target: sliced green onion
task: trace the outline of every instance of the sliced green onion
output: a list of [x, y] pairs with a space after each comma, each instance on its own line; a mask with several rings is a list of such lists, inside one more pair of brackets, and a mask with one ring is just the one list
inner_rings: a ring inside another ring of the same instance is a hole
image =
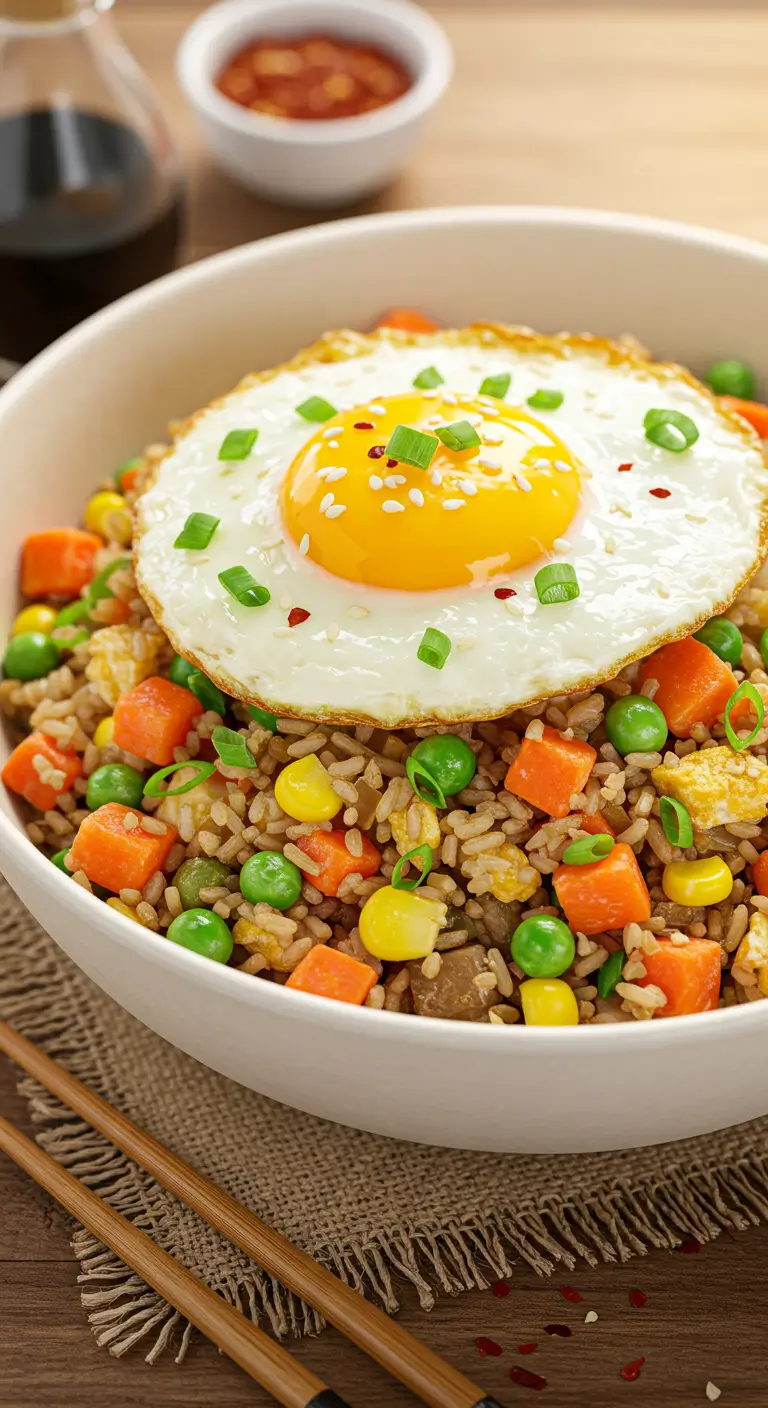
[[559, 408], [563, 402], [564, 396], [562, 392], [555, 390], [540, 389], [527, 398], [527, 403], [531, 408], [538, 409], [553, 410]]
[[[396, 890], [414, 891], [422, 884], [431, 870], [433, 861], [433, 849], [425, 843], [410, 850], [398, 860], [394, 868], [390, 882], [391, 887]], [[417, 858], [422, 860], [422, 869], [415, 879], [408, 881], [401, 878], [403, 868], [409, 863], [413, 863]]]
[[649, 410], [644, 419], [645, 436], [651, 443], [678, 454], [691, 447], [699, 438], [699, 431], [695, 423], [687, 415], [673, 410], [656, 408]]
[[103, 599], [113, 598], [114, 593], [107, 584], [111, 576], [117, 571], [131, 566], [132, 559], [128, 556], [124, 556], [109, 563], [91, 582], [87, 590], [87, 594], [91, 604]]
[[612, 995], [620, 979], [627, 955], [622, 947], [607, 958], [598, 971], [597, 976], [598, 996], [604, 1000]]
[[239, 733], [222, 725], [214, 728], [211, 735], [213, 745], [224, 766], [240, 768], [254, 768], [258, 766], [257, 762], [247, 745], [245, 738]]
[[228, 432], [219, 449], [218, 456], [219, 461], [229, 461], [244, 460], [250, 454], [257, 439], [259, 432], [257, 428], [249, 429], [234, 429]]
[[540, 604], [553, 604], [565, 602], [579, 598], [580, 590], [575, 570], [571, 564], [562, 564], [550, 564], [542, 568], [535, 574], [534, 583]]
[[484, 379], [480, 387], [479, 394], [499, 399], [504, 399], [511, 383], [511, 375], [508, 373], [503, 373], [490, 376]]
[[[206, 780], [217, 770], [214, 763], [201, 760], [191, 760], [186, 762], [173, 763], [153, 773], [147, 780], [143, 789], [143, 795], [153, 797], [171, 797], [184, 794]], [[195, 775], [180, 786], [172, 789], [162, 790], [160, 784], [164, 779], [181, 769], [191, 769], [195, 769]]]
[[615, 842], [613, 837], [605, 833], [601, 833], [580, 838], [572, 842], [565, 851], [562, 857], [562, 863], [569, 865], [580, 865], [591, 864], [601, 860], [608, 856], [614, 848]]
[[262, 606], [270, 600], [270, 593], [267, 588], [258, 584], [248, 570], [242, 566], [235, 566], [218, 573], [218, 580], [233, 597], [242, 605], [248, 607]]
[[670, 844], [687, 850], [693, 843], [693, 827], [690, 815], [684, 805], [677, 799], [667, 796], [662, 796], [659, 800], [660, 816], [661, 824], [665, 835]]
[[297, 413], [306, 420], [311, 422], [324, 423], [338, 414], [337, 409], [323, 397], [312, 396], [295, 408]]
[[277, 733], [277, 720], [275, 715], [255, 705], [248, 705], [248, 711], [252, 718], [263, 727], [273, 733]]
[[420, 389], [434, 389], [444, 383], [444, 378], [434, 366], [430, 366], [419, 372], [413, 381], [413, 386]]
[[[755, 739], [762, 726], [765, 712], [763, 700], [754, 684], [745, 680], [730, 697], [724, 711], [724, 723], [727, 738], [733, 749], [739, 752], [745, 750]], [[757, 718], [757, 722], [755, 727], [746, 739], [738, 738], [730, 722], [731, 713], [734, 705], [747, 698], [753, 705]]]
[[55, 627], [51, 632], [51, 636], [62, 649], [73, 649], [78, 645], [91, 638], [91, 632], [85, 629], [75, 633], [72, 637], [58, 635]]
[[55, 618], [52, 630], [57, 630], [74, 624], [89, 612], [93, 603], [88, 595], [71, 603], [60, 611]]
[[226, 712], [227, 702], [226, 697], [214, 682], [200, 670], [193, 670], [188, 676], [186, 687], [191, 691], [201, 704], [204, 710], [210, 710], [223, 716]]
[[393, 431], [386, 446], [386, 456], [421, 469], [428, 469], [439, 443], [436, 435], [426, 434], [404, 425], [397, 425]]
[[452, 648], [450, 638], [441, 631], [435, 628], [426, 628], [417, 652], [417, 659], [437, 669], [442, 669]]
[[446, 447], [453, 451], [462, 451], [482, 445], [481, 438], [475, 428], [467, 420], [455, 422], [447, 426], [438, 427], [436, 431], [437, 436]]
[[411, 755], [406, 760], [406, 773], [414, 791], [420, 799], [430, 805], [442, 808], [446, 807], [446, 800], [443, 792], [436, 780], [428, 769], [421, 764], [418, 759]]
[[209, 544], [220, 522], [218, 518], [204, 513], [194, 512], [188, 516], [183, 528], [175, 540], [173, 546], [177, 549], [200, 550], [205, 549]]

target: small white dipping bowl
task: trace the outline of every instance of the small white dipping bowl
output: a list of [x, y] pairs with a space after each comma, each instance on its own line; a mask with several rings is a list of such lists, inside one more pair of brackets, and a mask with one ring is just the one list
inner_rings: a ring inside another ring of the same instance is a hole
[[[77, 522], [94, 487], [146, 443], [163, 438], [169, 418], [185, 416], [231, 388], [246, 372], [280, 363], [331, 327], [367, 329], [388, 306], [418, 306], [451, 327], [486, 319], [523, 323], [550, 332], [565, 328], [610, 336], [631, 332], [663, 359], [677, 359], [700, 372], [722, 355], [741, 357], [756, 369], [761, 392], [768, 388], [768, 342], [757, 309], [768, 305], [768, 247], [743, 239], [637, 217], [565, 210], [497, 207], [404, 212], [340, 221], [249, 244], [178, 271], [115, 303], [68, 334], [13, 378], [0, 394], [0, 486], [4, 550], [0, 557], [0, 640], [4, 641], [18, 606], [18, 559], [22, 537], [36, 529]], [[59, 944], [92, 979], [146, 1025], [209, 1066], [288, 1105], [355, 1127], [426, 1143], [489, 1150], [564, 1152], [634, 1146], [696, 1135], [768, 1113], [768, 1001], [683, 1018], [580, 1027], [491, 1026], [380, 1012], [306, 995], [212, 962], [126, 919], [63, 875], [27, 838], [16, 800], [0, 786], [0, 863], [11, 884]], [[10, 736], [0, 729], [0, 765], [10, 750]]]
[[[420, 135], [425, 118], [437, 104], [450, 80], [453, 64], [451, 49], [442, 27], [411, 0], [225, 0], [202, 13], [186, 31], [177, 54], [177, 75], [210, 150], [230, 175], [258, 194], [287, 203], [321, 207], [343, 203], [377, 191], [397, 172]], [[403, 62], [413, 77], [412, 86], [401, 98], [369, 113], [353, 117], [312, 121], [274, 118], [246, 109], [221, 94], [215, 80], [230, 58], [247, 43], [268, 36], [286, 37], [318, 32], [376, 46]]]

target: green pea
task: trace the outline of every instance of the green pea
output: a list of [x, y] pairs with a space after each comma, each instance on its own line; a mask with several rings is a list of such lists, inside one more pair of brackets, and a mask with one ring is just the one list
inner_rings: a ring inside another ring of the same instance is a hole
[[446, 910], [446, 921], [441, 930], [441, 934], [453, 932], [459, 930], [467, 932], [467, 942], [473, 941], [476, 936], [476, 926], [474, 920], [466, 914], [464, 910], [454, 905], [447, 905]]
[[174, 875], [173, 885], [178, 889], [183, 909], [188, 910], [196, 909], [204, 904], [200, 897], [200, 890], [224, 885], [231, 875], [230, 869], [222, 862], [214, 858], [198, 857], [185, 860]]
[[642, 695], [631, 695], [616, 700], [609, 709], [605, 719], [605, 729], [609, 741], [622, 756], [635, 752], [655, 752], [663, 748], [667, 740], [668, 728], [664, 714], [654, 701]]
[[711, 367], [706, 375], [706, 381], [715, 394], [732, 396], [740, 399], [755, 400], [755, 380], [753, 372], [749, 366], [737, 359], [727, 359], [718, 362]]
[[229, 960], [234, 946], [231, 932], [225, 921], [218, 915], [207, 909], [201, 908], [194, 908], [185, 911], [174, 919], [168, 928], [167, 937], [173, 942], [216, 962], [225, 963]]
[[527, 976], [537, 978], [555, 978], [565, 972], [575, 958], [575, 941], [570, 928], [561, 920], [553, 916], [539, 915], [529, 917], [520, 924], [512, 935], [511, 950], [513, 960]]
[[3, 661], [3, 670], [6, 677], [26, 681], [41, 678], [60, 664], [60, 650], [55, 640], [41, 632], [24, 632], [12, 638], [7, 647]]
[[725, 617], [713, 617], [701, 629], [694, 634], [694, 638], [706, 645], [716, 655], [725, 662], [734, 666], [739, 664], [743, 647], [743, 637], [738, 627]]
[[227, 710], [227, 698], [219, 688], [202, 671], [179, 655], [175, 655], [169, 670], [169, 676], [172, 681], [193, 693], [205, 710], [213, 710], [223, 717]]
[[279, 852], [263, 851], [256, 854], [246, 861], [240, 873], [240, 889], [245, 899], [251, 903], [265, 902], [280, 910], [288, 909], [298, 901], [301, 892], [302, 874], [298, 867]]
[[412, 755], [434, 778], [444, 795], [452, 796], [468, 786], [475, 774], [477, 766], [475, 756], [468, 744], [460, 737], [450, 734], [442, 734], [423, 739], [413, 750]]
[[622, 949], [609, 956], [598, 971], [597, 978], [598, 995], [602, 1000], [611, 996], [621, 978], [622, 971], [626, 958], [626, 953]]
[[86, 801], [89, 808], [93, 811], [109, 803], [116, 803], [135, 808], [140, 807], [142, 802], [144, 781], [140, 773], [130, 765], [113, 763], [102, 765], [91, 774], [87, 783]]
[[179, 655], [175, 655], [171, 663], [169, 670], [169, 676], [171, 681], [184, 688], [189, 688], [189, 678], [196, 671], [196, 667]]
[[69, 846], [57, 852], [50, 857], [52, 863], [71, 879], [72, 873], [64, 863], [65, 858], [69, 853]]

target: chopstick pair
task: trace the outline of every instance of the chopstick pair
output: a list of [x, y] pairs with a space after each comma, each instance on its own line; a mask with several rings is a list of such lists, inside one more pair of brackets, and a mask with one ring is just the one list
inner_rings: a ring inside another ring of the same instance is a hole
[[[340, 1331], [431, 1408], [500, 1408], [499, 1404], [384, 1313], [135, 1124], [0, 1019], [0, 1051], [25, 1070], [230, 1241], [319, 1312]], [[286, 1408], [348, 1408], [346, 1402], [242, 1314], [229, 1305], [6, 1120], [0, 1116], [0, 1148]]]

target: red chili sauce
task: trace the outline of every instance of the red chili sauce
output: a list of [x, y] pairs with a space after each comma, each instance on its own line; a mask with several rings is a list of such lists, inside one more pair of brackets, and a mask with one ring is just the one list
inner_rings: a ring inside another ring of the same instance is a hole
[[333, 119], [358, 116], [386, 105], [401, 97], [412, 85], [412, 77], [400, 61], [376, 47], [354, 43], [331, 35], [311, 34], [298, 36], [264, 38], [250, 43], [237, 52], [228, 62], [217, 79], [217, 87], [222, 94], [245, 108], [270, 116], [302, 120]]

